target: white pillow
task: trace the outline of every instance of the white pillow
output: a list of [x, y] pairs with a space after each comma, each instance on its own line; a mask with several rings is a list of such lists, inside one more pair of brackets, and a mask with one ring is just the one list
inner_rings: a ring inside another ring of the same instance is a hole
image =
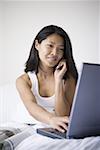
[[20, 97], [18, 97], [15, 85], [15, 83], [10, 83], [12, 84], [6, 84], [0, 87], [0, 123], [7, 122], [11, 120], [12, 114], [14, 115], [16, 111], [16, 105], [18, 102], [18, 98]]
[[8, 84], [1, 86], [0, 87], [0, 124], [2, 123], [6, 123], [11, 121], [23, 123], [38, 123], [38, 121], [37, 121], [32, 117], [30, 115], [24, 105], [22, 101], [16, 88], [16, 87], [15, 83], [10, 83], [12, 84]]
[[22, 101], [20, 98], [19, 101], [17, 105], [17, 109], [15, 114], [13, 115], [12, 120], [13, 121], [19, 122], [20, 123], [24, 123], [35, 124], [40, 123], [32, 117], [29, 113]]

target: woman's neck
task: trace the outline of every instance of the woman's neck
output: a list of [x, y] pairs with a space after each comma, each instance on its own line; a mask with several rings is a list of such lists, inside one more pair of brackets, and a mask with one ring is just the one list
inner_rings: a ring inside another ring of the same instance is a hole
[[53, 68], [45, 67], [41, 65], [39, 65], [39, 66], [38, 70], [39, 68], [38, 73], [39, 73], [46, 78], [49, 77], [53, 76]]

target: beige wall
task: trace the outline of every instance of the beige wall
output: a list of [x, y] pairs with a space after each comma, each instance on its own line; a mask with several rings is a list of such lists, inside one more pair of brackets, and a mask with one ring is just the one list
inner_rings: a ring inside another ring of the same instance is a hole
[[[3, 48], [3, 6], [1, 2], [0, 4], [0, 80], [2, 80], [2, 70], [3, 70], [2, 66], [2, 62]], [[2, 69], [1, 70], [1, 68], [2, 68]]]
[[[64, 28], [68, 33], [71, 39], [72, 43], [75, 60], [78, 66], [79, 66], [82, 61], [93, 62], [99, 62], [100, 57], [99, 56], [99, 40], [98, 36], [99, 30], [98, 20], [99, 14], [99, 6], [97, 1], [87, 1], [79, 2], [81, 1], [70, 2], [66, 1], [58, 2], [51, 2], [53, 1], [47, 2], [18, 2], [20, 1], [15, 2], [5, 1], [1, 6], [1, 1], [0, 4], [0, 39], [4, 45], [2, 47], [0, 44], [0, 57], [2, 57], [0, 60], [0, 85], [2, 85], [10, 82], [10, 83], [15, 81], [15, 80], [19, 75], [23, 73], [24, 65], [29, 53], [33, 39], [37, 32], [44, 26], [50, 24], [56, 24]], [[2, 39], [1, 37], [2, 34]]]

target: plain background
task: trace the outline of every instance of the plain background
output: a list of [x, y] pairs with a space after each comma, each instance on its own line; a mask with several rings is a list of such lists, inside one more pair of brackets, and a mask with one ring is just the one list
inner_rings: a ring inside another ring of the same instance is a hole
[[31, 46], [34, 38], [38, 32], [41, 28], [47, 25], [54, 24], [62, 27], [68, 33], [72, 43], [74, 57], [77, 67], [80, 67], [81, 62], [85, 62], [100, 63], [100, 43], [99, 45], [100, 37], [100, 9], [99, 11], [100, 6], [100, 2], [95, 0], [82, 1], [83, 0], [77, 1], [41, 1], [43, 0], [37, 1], [26, 1], [28, 2], [22, 1], [14, 1], [3, 0], [5, 1], [0, 1], [0, 85], [3, 85], [15, 82], [16, 78], [23, 73], [24, 65], [28, 57]]

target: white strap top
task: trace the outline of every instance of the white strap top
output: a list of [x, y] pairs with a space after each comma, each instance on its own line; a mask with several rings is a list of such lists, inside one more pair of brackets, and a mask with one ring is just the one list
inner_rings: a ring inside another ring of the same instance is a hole
[[44, 97], [40, 96], [39, 91], [38, 80], [36, 75], [35, 72], [28, 72], [28, 74], [32, 84], [32, 91], [36, 99], [37, 103], [43, 107], [47, 110], [51, 112], [54, 110], [55, 100], [55, 95], [54, 95], [50, 97]]
[[[40, 96], [38, 88], [38, 80], [36, 75], [33, 71], [33, 74], [32, 72], [28, 72], [29, 77], [32, 83], [32, 91], [36, 99], [37, 103], [43, 107], [50, 112], [52, 112], [54, 110], [55, 100], [55, 95], [54, 95], [50, 97], [44, 97]], [[42, 124], [43, 126], [43, 123], [41, 123], [35, 119], [35, 118], [31, 116], [26, 108], [23, 103], [22, 100], [19, 99], [19, 103], [17, 104], [17, 108], [16, 113], [14, 117], [15, 118], [11, 120], [16, 121], [17, 119], [17, 122], [23, 123]], [[34, 108], [33, 109], [34, 111]]]

